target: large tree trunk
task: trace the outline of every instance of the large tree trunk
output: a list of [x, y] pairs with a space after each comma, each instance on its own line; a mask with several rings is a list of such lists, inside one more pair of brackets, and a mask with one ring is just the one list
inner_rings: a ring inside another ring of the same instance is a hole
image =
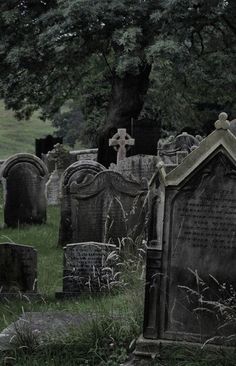
[[147, 64], [143, 66], [138, 75], [134, 75], [126, 73], [123, 79], [115, 75], [113, 79], [111, 100], [108, 108], [107, 121], [107, 126], [121, 127], [119, 128], [125, 127], [130, 124], [131, 118], [138, 118], [143, 106], [145, 96], [147, 92], [149, 84], [149, 77], [151, 69], [150, 65]]
[[116, 162], [116, 157], [117, 153], [113, 147], [109, 147], [109, 139], [117, 132], [117, 128], [126, 128], [128, 133], [132, 134], [131, 127], [131, 118], [137, 119], [142, 109], [144, 102], [144, 98], [147, 92], [149, 84], [149, 77], [151, 69], [151, 66], [146, 64], [140, 71], [138, 75], [127, 74], [122, 78], [118, 77], [117, 75], [113, 77], [112, 93], [107, 115], [106, 123], [107, 127], [100, 136], [98, 143], [98, 158], [96, 160], [108, 168], [111, 162]]

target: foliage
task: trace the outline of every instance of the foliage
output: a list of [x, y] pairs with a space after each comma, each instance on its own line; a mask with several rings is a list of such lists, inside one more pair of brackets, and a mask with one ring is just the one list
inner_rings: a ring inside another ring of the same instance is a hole
[[[202, 110], [225, 108], [235, 114], [235, 46], [236, 32], [234, 21], [236, 10], [234, 1], [216, 0], [207, 1], [199, 0], [165, 0], [161, 1], [147, 0], [138, 1], [134, 0], [78, 0], [62, 1], [49, 0], [34, 2], [29, 0], [2, 2], [0, 6], [0, 70], [1, 74], [0, 91], [8, 107], [14, 109], [18, 117], [27, 116], [40, 107], [44, 118], [49, 117], [64, 130], [70, 117], [64, 115], [59, 118], [58, 113], [63, 112], [62, 106], [71, 99], [83, 113], [86, 123], [80, 127], [78, 134], [93, 137], [97, 128], [105, 123], [117, 124], [117, 120], [127, 120], [131, 117], [138, 117], [142, 108], [145, 95], [146, 99], [141, 115], [147, 114], [153, 118], [161, 113], [165, 128], [181, 129], [184, 123], [201, 125], [198, 121], [203, 115]], [[125, 80], [129, 81], [131, 75], [137, 75], [138, 85], [128, 92]], [[150, 65], [152, 67], [149, 90], [148, 85]]]

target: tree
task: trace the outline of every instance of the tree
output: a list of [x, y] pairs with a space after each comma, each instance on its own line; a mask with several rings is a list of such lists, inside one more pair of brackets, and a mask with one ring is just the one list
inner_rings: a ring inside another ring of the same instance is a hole
[[[0, 4], [0, 70], [1, 74], [0, 91], [8, 108], [13, 108], [19, 117], [28, 116], [36, 109], [41, 108], [43, 117], [52, 118], [60, 111], [65, 102], [71, 99], [79, 102], [85, 116], [97, 116], [99, 121], [105, 119], [105, 125], [121, 127], [127, 124], [132, 117], [136, 118], [142, 113], [156, 114], [161, 112], [166, 126], [171, 128], [188, 115], [193, 124], [196, 119], [195, 114], [196, 106], [208, 92], [207, 101], [215, 102], [223, 97], [222, 104], [226, 102], [233, 106], [235, 79], [233, 63], [235, 59], [235, 28], [233, 20], [235, 13], [234, 1], [210, 0], [162, 0], [57, 0], [14, 0]], [[97, 124], [91, 119], [91, 132]], [[228, 68], [227, 73], [222, 63], [226, 63]], [[215, 77], [213, 71], [218, 72]]]

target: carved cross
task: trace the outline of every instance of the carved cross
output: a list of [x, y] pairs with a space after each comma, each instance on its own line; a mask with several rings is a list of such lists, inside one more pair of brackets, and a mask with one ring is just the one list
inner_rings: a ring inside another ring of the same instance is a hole
[[118, 129], [118, 132], [110, 139], [109, 140], [109, 146], [113, 146], [116, 151], [117, 151], [117, 163], [122, 160], [126, 157], [126, 150], [127, 150], [129, 146], [133, 146], [135, 143], [135, 139], [131, 138], [131, 137], [126, 131], [126, 129]]

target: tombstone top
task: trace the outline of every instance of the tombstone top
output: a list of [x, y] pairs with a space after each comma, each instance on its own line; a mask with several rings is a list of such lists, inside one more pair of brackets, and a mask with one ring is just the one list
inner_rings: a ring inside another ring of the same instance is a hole
[[203, 140], [201, 142], [199, 146], [195, 149], [184, 159], [182, 163], [165, 176], [164, 184], [167, 186], [173, 185], [174, 186], [179, 185], [187, 177], [209, 156], [215, 153], [220, 150], [224, 149], [228, 153], [236, 160], [236, 138], [233, 134], [229, 129], [229, 124], [227, 120], [227, 113], [221, 113], [218, 120], [215, 122], [216, 127], [215, 131], [214, 131]]
[[40, 175], [44, 177], [48, 175], [48, 171], [46, 166], [43, 161], [36, 156], [32, 154], [26, 153], [21, 153], [10, 156], [2, 165], [0, 171], [0, 180], [2, 177], [5, 178], [7, 177], [10, 170], [13, 166], [19, 163], [29, 163], [35, 166], [38, 170]]
[[113, 244], [97, 242], [89, 241], [91, 242], [87, 242], [75, 243], [68, 244], [63, 248], [66, 249], [79, 246], [93, 246], [98, 247], [109, 248], [113, 249], [112, 248], [116, 250], [117, 248], [117, 246]]
[[110, 139], [109, 140], [109, 146], [113, 146], [118, 152], [117, 155], [117, 162], [124, 159], [126, 156], [126, 147], [134, 145], [135, 141], [126, 131], [126, 129], [118, 129], [118, 132]]
[[92, 160], [81, 160], [79, 161], [74, 163], [69, 166], [65, 171], [63, 175], [62, 181], [64, 186], [68, 185], [73, 181], [73, 177], [76, 173], [80, 172], [84, 172], [88, 174], [99, 174], [97, 173], [107, 170], [104, 166], [99, 163]]
[[22, 248], [22, 249], [27, 248], [31, 249], [36, 252], [37, 250], [33, 247], [28, 245], [20, 244], [13, 243], [9, 242], [3, 242], [5, 243], [0, 243], [0, 246], [4, 246], [5, 248], [9, 247], [13, 248], [13, 247], [21, 249], [20, 248]]

